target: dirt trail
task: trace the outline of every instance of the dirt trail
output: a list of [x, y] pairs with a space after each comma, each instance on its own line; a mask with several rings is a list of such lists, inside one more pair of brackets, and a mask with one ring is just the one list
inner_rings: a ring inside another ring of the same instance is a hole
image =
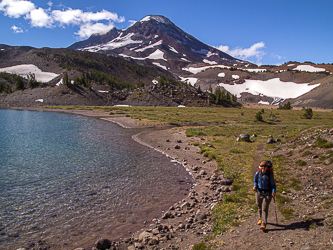
[[[333, 230], [325, 224], [325, 218], [332, 215], [333, 210], [328, 211], [324, 209], [322, 212], [313, 210], [308, 208], [312, 206], [312, 199], [308, 200], [307, 208], [303, 205], [305, 199], [300, 197], [310, 197], [313, 190], [305, 191], [303, 185], [303, 190], [299, 191], [301, 195], [295, 195], [294, 204], [294, 209], [300, 214], [293, 219], [285, 221], [283, 216], [277, 208], [277, 204], [272, 201], [269, 207], [269, 212], [267, 229], [263, 232], [257, 224], [259, 215], [255, 214], [237, 227], [234, 227], [232, 232], [228, 232], [215, 238], [219, 245], [218, 249], [300, 249], [304, 250], [321, 249], [333, 249]], [[258, 169], [258, 163], [262, 159], [264, 144], [260, 144], [255, 153], [252, 169], [253, 175]], [[285, 166], [290, 168], [289, 170], [293, 174], [297, 173], [292, 166]], [[332, 183], [332, 177], [327, 179], [327, 186]], [[312, 218], [306, 223], [303, 218]], [[311, 177], [304, 182], [306, 183], [313, 180]], [[310, 224], [315, 225], [313, 228], [309, 227]], [[279, 188], [277, 185], [277, 191], [280, 192]], [[310, 174], [302, 173], [307, 176]], [[331, 165], [328, 169], [332, 169]]]

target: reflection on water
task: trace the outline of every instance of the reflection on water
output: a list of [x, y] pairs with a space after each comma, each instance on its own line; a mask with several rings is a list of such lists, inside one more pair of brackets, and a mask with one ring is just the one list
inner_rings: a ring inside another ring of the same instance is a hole
[[44, 242], [54, 249], [73, 249], [80, 246], [90, 246], [101, 236], [115, 241], [142, 227], [144, 222], [161, 215], [162, 211], [184, 197], [190, 187], [192, 180], [184, 168], [179, 164], [172, 162], [162, 154], [135, 142], [131, 137], [140, 130], [126, 130], [110, 122], [73, 115], [44, 112], [0, 110], [0, 149], [0, 249], [12, 249], [28, 246], [38, 242]]

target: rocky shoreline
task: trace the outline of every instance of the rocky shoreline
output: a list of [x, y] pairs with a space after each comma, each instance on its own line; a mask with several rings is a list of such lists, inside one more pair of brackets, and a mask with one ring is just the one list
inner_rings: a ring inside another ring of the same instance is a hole
[[[200, 149], [191, 144], [185, 134], [185, 128], [164, 128], [156, 130], [147, 130], [133, 136], [133, 139], [140, 143], [159, 151], [176, 161], [181, 163], [192, 175], [196, 182], [185, 199], [172, 206], [159, 217], [143, 225], [143, 229], [135, 233], [131, 238], [125, 239], [119, 242], [113, 242], [103, 239], [97, 241], [92, 249], [112, 249], [116, 250], [127, 249], [192, 249], [193, 245], [199, 243], [212, 232], [212, 220], [210, 213], [215, 205], [223, 199], [223, 194], [231, 191], [231, 180], [223, 178], [223, 176], [217, 169], [217, 163], [214, 161], [209, 161], [200, 153]], [[119, 117], [102, 118], [111, 121], [127, 128], [133, 128], [140, 127], [132, 118]], [[79, 248], [75, 250], [83, 250], [83, 248]]]

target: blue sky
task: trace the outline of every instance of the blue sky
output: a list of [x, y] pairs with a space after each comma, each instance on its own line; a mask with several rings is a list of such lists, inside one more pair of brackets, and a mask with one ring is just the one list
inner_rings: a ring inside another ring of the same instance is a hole
[[104, 32], [113, 27], [124, 29], [148, 15], [162, 15], [166, 17], [183, 30], [205, 43], [219, 48], [235, 57], [259, 64], [279, 64], [290, 61], [310, 61], [316, 63], [333, 63], [333, 0], [267, 0], [263, 1], [239, 0], [208, 0], [204, 1], [194, 0], [101, 0], [97, 1], [79, 0], [1, 0], [0, 5], [0, 43], [14, 46], [25, 45], [39, 48], [44, 47], [60, 48], [67, 47], [76, 42], [87, 38], [94, 32]]

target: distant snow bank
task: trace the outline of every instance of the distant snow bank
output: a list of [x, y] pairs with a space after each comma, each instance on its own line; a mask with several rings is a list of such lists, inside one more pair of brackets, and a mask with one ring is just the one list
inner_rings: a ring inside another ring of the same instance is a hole
[[160, 64], [160, 63], [155, 62], [151, 63], [153, 64], [164, 69], [165, 70], [167, 70], [167, 67]]
[[259, 101], [258, 104], [269, 105], [271, 103], [263, 101]]
[[319, 86], [321, 84], [310, 85], [307, 83], [298, 84], [293, 82], [282, 82], [279, 77], [265, 81], [257, 80], [249, 80], [245, 79], [245, 83], [232, 85], [221, 83], [218, 85], [223, 87], [232, 94], [237, 96], [238, 98], [241, 97], [241, 93], [245, 92], [250, 93], [254, 95], [263, 95], [271, 97], [275, 97], [284, 99], [291, 98], [296, 98], [306, 93]]
[[30, 73], [34, 73], [35, 74], [35, 78], [37, 81], [44, 82], [48, 82], [60, 75], [50, 72], [44, 72], [36, 66], [32, 64], [21, 64], [23, 65], [18, 65], [10, 67], [2, 68], [1, 67], [0, 72], [5, 72], [19, 75], [27, 79], [27, 75]]
[[[190, 73], [196, 74], [201, 72], [207, 69], [212, 68], [230, 69], [232, 67], [223, 65], [218, 65], [215, 63], [217, 62], [211, 61], [204, 59], [203, 62], [209, 64], [211, 64], [211, 66], [195, 67], [182, 68], [182, 70], [192, 72]], [[250, 72], [264, 72], [268, 70], [264, 69], [253, 69], [241, 68], [237, 68], [238, 70], [242, 70]]]
[[310, 65], [298, 65], [297, 67], [292, 70], [296, 70], [302, 71], [313, 72], [322, 72], [326, 70], [323, 68], [317, 68]]
[[187, 83], [192, 85], [193, 86], [197, 83], [198, 79], [196, 78], [191, 77], [187, 78], [180, 77], [182, 82], [187, 82]]
[[229, 69], [230, 67], [231, 66], [217, 65], [212, 65], [212, 66], [196, 67], [181, 68], [183, 69], [181, 70], [192, 72], [190, 73], [196, 74], [201, 72], [209, 68], [214, 68]]

